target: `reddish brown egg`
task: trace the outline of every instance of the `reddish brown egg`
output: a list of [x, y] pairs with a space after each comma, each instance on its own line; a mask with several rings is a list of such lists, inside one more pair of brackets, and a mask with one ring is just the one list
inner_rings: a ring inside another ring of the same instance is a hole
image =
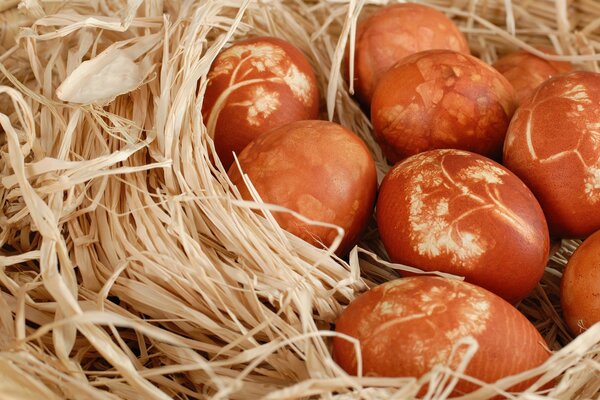
[[[552, 61], [541, 58], [523, 50], [514, 52], [510, 53], [499, 59], [493, 66], [496, 69], [511, 83], [515, 90], [517, 103], [522, 103], [526, 98], [532, 94], [536, 87], [553, 76], [573, 70], [573, 66], [567, 62]], [[556, 54], [551, 51], [543, 49], [541, 49], [548, 54]]]
[[[264, 202], [279, 205], [293, 210], [310, 219], [337, 225], [345, 230], [345, 235], [337, 253], [344, 254], [353, 246], [366, 226], [373, 210], [376, 188], [376, 173], [374, 161], [366, 145], [354, 134], [338, 124], [324, 121], [298, 121], [271, 131], [261, 136], [244, 149], [238, 158], [243, 172], [247, 174]], [[274, 213], [274, 217], [282, 228], [312, 244], [329, 246], [337, 235], [336, 229], [310, 225], [287, 213]], [[235, 163], [229, 171], [230, 180], [238, 187], [244, 199], [252, 199]]]
[[[538, 366], [548, 359], [549, 353], [541, 336], [532, 324], [512, 306], [497, 296], [479, 287], [465, 282], [435, 277], [411, 277], [388, 282], [373, 289], [360, 296], [345, 309], [336, 324], [336, 331], [359, 339], [362, 356], [362, 371], [365, 376], [401, 377], [421, 377], [439, 363], [455, 369], [466, 350], [462, 348], [452, 357], [453, 347], [459, 339], [471, 336], [479, 342], [479, 348], [466, 369], [466, 374], [486, 382], [491, 382]], [[336, 362], [349, 374], [356, 375], [358, 367], [356, 353], [352, 343], [336, 336], [333, 341], [333, 355]], [[453, 395], [470, 392], [478, 388], [475, 384], [460, 380]], [[515, 386], [511, 390], [523, 390], [532, 382], [526, 382]]]
[[564, 318], [572, 334], [578, 335], [596, 323], [600, 321], [600, 230], [586, 239], [574, 253], [570, 259], [564, 272], [561, 284], [561, 291], [560, 295]]
[[544, 211], [553, 236], [568, 238], [586, 237], [600, 228], [600, 74], [589, 72], [573, 72], [552, 78], [540, 86], [533, 95], [520, 106], [514, 117], [507, 134], [504, 150], [504, 164], [524, 181], [536, 196]]
[[216, 151], [224, 167], [228, 168], [233, 161], [233, 152], [239, 154], [248, 144], [262, 133], [294, 121], [318, 118], [319, 96], [317, 82], [313, 69], [304, 55], [288, 42], [279, 39], [267, 37], [261, 37], [237, 42], [220, 54], [213, 63], [210, 70], [202, 110], [203, 118], [209, 133], [214, 140]]
[[407, 57], [384, 75], [373, 96], [371, 116], [376, 138], [389, 161], [394, 163], [406, 157], [428, 150], [440, 148], [453, 148], [471, 151], [493, 158], [500, 159], [505, 135], [515, 108], [514, 89], [500, 73], [472, 56], [444, 50], [432, 50]]
[[379, 80], [385, 72], [404, 57], [421, 51], [433, 49], [446, 49], [469, 54], [468, 44], [464, 36], [450, 19], [443, 14], [427, 6], [411, 3], [405, 4], [396, 4], [384, 7], [360, 21], [357, 27], [354, 60], [355, 71], [354, 76], [354, 84], [357, 97], [363, 106], [369, 106], [375, 88]]
[[411, 157], [395, 166], [386, 176], [381, 186], [377, 206], [377, 222], [381, 238], [391, 260], [430, 271], [441, 271], [464, 276], [466, 280], [485, 288], [513, 303], [523, 298], [532, 290], [542, 277], [549, 251], [549, 233], [542, 210], [531, 192], [515, 175], [500, 165], [477, 154], [456, 150], [434, 150]]

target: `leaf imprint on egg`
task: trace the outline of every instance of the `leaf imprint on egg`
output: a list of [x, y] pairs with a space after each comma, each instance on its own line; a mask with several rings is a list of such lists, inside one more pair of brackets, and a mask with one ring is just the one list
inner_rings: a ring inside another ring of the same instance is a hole
[[[236, 91], [247, 86], [270, 82], [287, 85], [296, 99], [305, 105], [311, 103], [311, 83], [308, 76], [298, 69], [296, 65], [288, 59], [288, 55], [281, 47], [267, 43], [255, 43], [235, 45], [224, 51], [220, 56], [208, 77], [209, 81], [221, 75], [229, 75], [228, 87], [219, 95], [208, 117], [207, 126], [209, 135], [214, 136], [217, 120], [222, 110], [226, 107], [229, 97]], [[235, 103], [230, 105], [248, 107], [247, 119], [248, 125], [257, 126], [280, 106], [279, 93], [268, 91], [266, 86], [259, 86], [263, 89], [256, 89], [253, 93], [253, 100]], [[253, 72], [263, 73], [268, 77], [247, 79]]]
[[[409, 236], [413, 244], [413, 248], [418, 254], [431, 258], [442, 256], [449, 256], [452, 263], [467, 268], [484, 253], [489, 245], [476, 226], [465, 227], [460, 225], [461, 221], [477, 213], [486, 212], [508, 224], [520, 234], [523, 240], [531, 241], [534, 236], [522, 218], [507, 207], [500, 198], [498, 186], [503, 185], [507, 172], [491, 163], [480, 159], [476, 160], [452, 177], [443, 164], [447, 155], [470, 156], [466, 153], [449, 150], [439, 152], [437, 157], [426, 154], [418, 155], [408, 162], [407, 169], [411, 171], [408, 197], [409, 207]], [[461, 215], [453, 216], [450, 212], [450, 204], [469, 202], [470, 206]], [[485, 194], [477, 194], [472, 191], [470, 185], [484, 186]]]
[[[431, 324], [433, 335], [416, 340], [412, 343], [411, 353], [421, 370], [428, 370], [437, 364], [447, 364], [455, 342], [463, 337], [480, 335], [486, 330], [490, 315], [491, 304], [484, 292], [457, 280], [440, 280], [440, 284], [422, 288], [412, 285], [383, 285], [384, 292], [381, 300], [373, 310], [372, 317], [376, 320], [385, 322], [372, 329], [368, 319], [359, 328], [359, 335], [363, 344], [376, 346], [378, 340], [384, 331], [391, 329], [397, 330], [402, 329], [402, 325], [410, 326], [416, 323]], [[439, 317], [444, 315], [451, 309], [456, 318]], [[399, 281], [411, 282], [411, 278]], [[371, 339], [376, 342], [370, 344]], [[444, 325], [439, 325], [437, 321]]]
[[[531, 159], [542, 164], [552, 163], [563, 158], [571, 156], [575, 156], [582, 166], [585, 171], [584, 182], [584, 192], [589, 202], [593, 204], [600, 202], [600, 158], [586, 160], [580, 150], [588, 146], [593, 150], [593, 154], [600, 152], [600, 122], [587, 122], [575, 147], [557, 152], [544, 158], [539, 158], [533, 144], [533, 110], [539, 105], [545, 104], [542, 101], [535, 104], [528, 116], [525, 134], [529, 152]], [[566, 91], [557, 97], [569, 100], [573, 103], [572, 110], [567, 116], [572, 119], [579, 119], [582, 112], [586, 110], [585, 106], [592, 103], [585, 85], [581, 84], [575, 85], [566, 85]]]
[[268, 91], [262, 86], [257, 86], [252, 90], [251, 99], [241, 102], [235, 103], [231, 103], [231, 106], [238, 106], [247, 107], [247, 122], [252, 126], [260, 126], [261, 122], [275, 112], [281, 104], [279, 100], [279, 93]]

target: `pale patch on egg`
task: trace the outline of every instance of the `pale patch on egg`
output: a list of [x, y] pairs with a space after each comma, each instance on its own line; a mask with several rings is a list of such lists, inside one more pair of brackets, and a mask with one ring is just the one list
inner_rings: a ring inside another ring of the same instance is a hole
[[[421, 186], [416, 182], [412, 183], [417, 183], [412, 192], [409, 199], [410, 203], [409, 223], [411, 228], [410, 237], [414, 244], [413, 248], [418, 254], [431, 258], [438, 257], [444, 254], [450, 255], [452, 262], [462, 266], [466, 267], [486, 251], [478, 242], [479, 236], [473, 232], [455, 229], [448, 217], [449, 198], [439, 198], [432, 202], [426, 201], [426, 197]], [[420, 173], [419, 178], [424, 179]], [[441, 178], [437, 177], [441, 182]]]
[[311, 85], [309, 80], [307, 76], [298, 69], [296, 65], [291, 64], [289, 68], [286, 72], [282, 77], [284, 81], [290, 88], [295, 97], [296, 97], [305, 104], [308, 104], [311, 100]]
[[389, 293], [397, 289], [404, 290], [409, 290], [415, 287], [417, 283], [411, 279], [398, 279], [388, 282], [381, 286], [384, 292], [383, 296], [385, 296]]
[[231, 106], [243, 106], [247, 107], [247, 115], [246, 119], [249, 125], [254, 126], [260, 126], [264, 121], [267, 118], [280, 107], [279, 94], [278, 92], [268, 91], [262, 86], [257, 86], [252, 92], [251, 99], [243, 102], [231, 103]]
[[432, 75], [437, 66], [434, 64], [433, 60], [430, 59], [426, 57], [422, 58], [419, 58], [416, 63], [417, 67], [419, 71], [423, 77]]
[[279, 95], [277, 92], [266, 92], [263, 88], [262, 92], [257, 90], [255, 94], [255, 103], [249, 107], [248, 110], [247, 120], [250, 125], [258, 126], [280, 106]]
[[421, 113], [421, 106], [414, 102], [405, 107], [399, 104], [389, 107], [381, 108], [378, 112], [378, 116], [383, 126], [382, 130], [384, 133], [393, 132], [399, 127], [412, 120]]
[[462, 76], [464, 72], [463, 69], [457, 66], [452, 66], [451, 68], [453, 72], [457, 77], [461, 77]]
[[454, 342], [467, 336], [480, 334], [484, 332], [487, 326], [487, 322], [490, 317], [490, 303], [479, 293], [474, 291], [465, 301], [465, 305], [461, 307], [459, 315], [462, 316], [461, 320], [457, 327], [453, 329], [445, 331], [445, 336], [449, 341]]
[[220, 59], [212, 68], [212, 69], [208, 75], [208, 78], [211, 82], [215, 78], [219, 76], [228, 74], [232, 71], [234, 67], [234, 63], [232, 59]]
[[382, 316], [386, 315], [395, 314], [393, 315], [404, 314], [405, 310], [402, 305], [397, 302], [393, 301], [383, 301], [378, 304], [374, 311], [375, 312]]
[[259, 72], [264, 72], [266, 71], [266, 67], [264, 62], [261, 60], [252, 60], [251, 63], [255, 70]]
[[427, 368], [428, 370], [432, 369], [435, 365], [447, 365], [448, 363], [451, 350], [451, 349], [447, 347], [439, 350], [428, 358], [427, 364]]
[[442, 99], [444, 95], [444, 90], [439, 86], [435, 80], [427, 81], [417, 86], [416, 91], [420, 96], [422, 100], [425, 107], [430, 108], [436, 106]]
[[574, 86], [567, 91], [563, 93], [560, 97], [564, 98], [584, 104], [588, 104], [593, 103], [589, 97], [587, 92], [587, 88], [582, 84], [577, 84], [579, 85]]
[[430, 297], [429, 293], [425, 292], [426, 293], [421, 293], [420, 300], [423, 302], [431, 302], [432, 300], [431, 295]]
[[436, 210], [436, 216], [443, 217], [448, 215], [449, 213], [449, 204], [447, 199], [442, 199], [438, 204]]
[[334, 210], [328, 207], [320, 201], [320, 200], [309, 194], [304, 194], [297, 198], [297, 202], [298, 212], [303, 215], [309, 218], [314, 218], [320, 221], [325, 221], [325, 222], [334, 220], [336, 214]]
[[585, 181], [585, 186], [584, 190], [590, 202], [594, 204], [600, 201], [600, 166], [588, 167], [587, 174]]
[[449, 39], [449, 44], [450, 48], [456, 51], [459, 51], [461, 47], [461, 44], [458, 39], [453, 36], [450, 36]]
[[593, 123], [586, 123], [586, 128], [592, 142], [596, 147], [597, 149], [600, 145], [600, 122], [597, 122]]
[[424, 350], [424, 341], [420, 340], [413, 340], [412, 345], [413, 362], [419, 371], [424, 371], [431, 368], [425, 361]]
[[496, 166], [482, 160], [476, 160], [476, 165], [470, 166], [463, 170], [461, 172], [459, 176], [465, 180], [471, 180], [476, 182], [480, 182], [482, 181], [491, 184], [503, 184], [502, 176], [507, 175], [507, 172]]
[[446, 155], [451, 154], [451, 155], [470, 156], [471, 154], [469, 152], [461, 150], [449, 149], [444, 149], [440, 154]]

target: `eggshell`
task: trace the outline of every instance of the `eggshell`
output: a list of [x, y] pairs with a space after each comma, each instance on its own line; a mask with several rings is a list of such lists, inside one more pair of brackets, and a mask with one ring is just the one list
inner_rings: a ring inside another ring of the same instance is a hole
[[[337, 225], [345, 230], [345, 235], [337, 254], [344, 254], [353, 247], [368, 222], [373, 210], [376, 188], [376, 173], [374, 161], [366, 145], [354, 134], [338, 124], [325, 121], [298, 121], [268, 132], [254, 141], [240, 154], [239, 161], [243, 172], [247, 174], [264, 202], [280, 205], [295, 211], [310, 219]], [[318, 247], [322, 243], [329, 247], [338, 232], [331, 228], [308, 225], [288, 213], [274, 213], [274, 217], [282, 228]], [[252, 199], [235, 163], [229, 171], [230, 180], [238, 187], [244, 199]]]
[[[563, 62], [546, 60], [524, 50], [521, 50], [507, 54], [492, 65], [496, 69], [511, 83], [516, 93], [516, 99], [519, 104], [534, 92], [535, 88], [545, 81], [554, 76], [563, 73], [569, 72], [574, 68], [569, 62]], [[543, 49], [539, 49], [546, 53], [554, 55], [555, 53], [549, 50]]]
[[541, 279], [547, 260], [549, 249], [549, 233], [542, 210], [531, 192], [515, 175], [497, 163], [476, 154], [457, 150], [434, 150], [411, 157], [395, 166], [386, 176], [381, 186], [377, 206], [377, 222], [382, 241], [392, 261], [418, 267], [427, 271], [440, 271], [465, 276], [467, 281], [481, 286], [514, 303], [526, 296]]
[[571, 332], [576, 335], [591, 327], [594, 323], [600, 322], [600, 230], [586, 239], [574, 253], [568, 262], [561, 281], [561, 302], [564, 318]]
[[390, 5], [382, 8], [360, 21], [357, 27], [354, 60], [355, 71], [354, 78], [354, 86], [358, 100], [365, 106], [369, 105], [377, 83], [384, 73], [403, 58], [407, 56], [421, 51], [433, 49], [445, 49], [470, 54], [468, 44], [464, 36], [450, 19], [438, 11], [423, 5], [411, 3]]
[[394, 163], [406, 157], [425, 151], [440, 148], [453, 148], [471, 151], [493, 158], [500, 159], [505, 135], [516, 105], [512, 85], [497, 71], [472, 56], [444, 50], [431, 50], [413, 55], [404, 59], [383, 76], [373, 96], [371, 116], [376, 138], [389, 161]]
[[551, 78], [539, 87], [531, 98], [524, 102], [515, 114], [508, 131], [504, 148], [504, 164], [524, 181], [536, 196], [545, 212], [552, 236], [566, 238], [576, 238], [585, 237], [600, 229], [600, 74], [580, 71]]
[[[346, 308], [336, 323], [336, 332], [343, 333], [359, 340], [362, 354], [363, 375], [389, 377], [420, 377], [431, 370], [438, 363], [455, 369], [466, 350], [461, 347], [455, 357], [451, 358], [453, 346], [459, 339], [471, 336], [479, 342], [479, 348], [466, 369], [466, 374], [488, 383], [535, 367], [546, 361], [549, 356], [544, 340], [532, 324], [512, 306], [497, 296], [479, 287], [465, 282], [435, 277], [411, 277], [388, 282], [363, 294]], [[335, 337], [333, 341], [333, 354], [335, 361], [352, 376], [357, 374], [357, 360], [353, 345], [345, 339]], [[475, 384], [460, 380], [453, 395], [471, 392], [478, 388]], [[516, 385], [512, 390], [524, 390], [531, 382]]]
[[302, 52], [284, 40], [268, 37], [260, 37], [237, 42], [219, 54], [211, 66], [202, 109], [203, 118], [209, 133], [214, 140], [217, 153], [224, 167], [228, 168], [233, 161], [233, 152], [238, 154], [254, 139], [265, 132], [297, 120], [317, 119], [319, 110], [319, 96], [317, 82], [313, 69]]

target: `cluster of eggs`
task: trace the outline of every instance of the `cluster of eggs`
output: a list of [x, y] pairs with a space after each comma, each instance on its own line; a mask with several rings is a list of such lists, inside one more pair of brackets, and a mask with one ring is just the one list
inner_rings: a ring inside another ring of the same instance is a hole
[[[282, 228], [314, 245], [330, 246], [338, 235], [336, 227], [340, 227], [346, 232], [337, 253], [344, 254], [354, 246], [372, 215], [377, 187], [375, 163], [366, 145], [355, 135], [341, 125], [326, 121], [319, 121], [319, 92], [314, 70], [302, 52], [284, 40], [267, 37], [261, 37], [237, 42], [225, 50], [215, 59], [209, 72], [202, 110], [203, 118], [209, 134], [213, 139], [217, 156], [244, 199], [252, 200], [251, 190], [244, 182], [243, 175], [247, 175], [264, 203], [275, 204], [302, 215], [305, 219], [298, 218], [293, 213], [277, 212], [272, 215]], [[234, 164], [234, 153], [238, 160]]]
[[[600, 283], [600, 231], [600, 197], [600, 73], [572, 72], [570, 63], [552, 62], [523, 51], [508, 54], [491, 67], [470, 54], [466, 39], [450, 19], [430, 7], [408, 3], [381, 7], [358, 24], [354, 54], [347, 53], [345, 70], [350, 71], [357, 100], [371, 116], [375, 138], [392, 166], [378, 189], [375, 164], [368, 148], [357, 136], [338, 124], [319, 120], [319, 91], [315, 72], [302, 52], [284, 40], [263, 37], [237, 42], [217, 56], [209, 72], [202, 112], [209, 135], [213, 137], [217, 158], [244, 199], [251, 200], [256, 192], [263, 201], [294, 211], [272, 213], [280, 227], [316, 246], [331, 246], [341, 227], [345, 233], [336, 253], [343, 257], [358, 241], [376, 207], [376, 220], [381, 240], [391, 260], [428, 271], [441, 271], [466, 277], [464, 281], [409, 275], [369, 290], [352, 302], [340, 316], [335, 331], [359, 339], [361, 353], [360, 362], [353, 343], [340, 336], [333, 340], [333, 357], [349, 374], [420, 377], [438, 363], [454, 367], [461, 358], [454, 347], [458, 339], [470, 335], [479, 341], [479, 349], [465, 372], [488, 383], [540, 365], [551, 355], [537, 329], [513, 306], [529, 294], [542, 277], [549, 254], [550, 238], [582, 238], [590, 236], [569, 262], [562, 283], [561, 299], [566, 322], [575, 335], [600, 319]], [[455, 393], [467, 393], [478, 387], [461, 379]]]

